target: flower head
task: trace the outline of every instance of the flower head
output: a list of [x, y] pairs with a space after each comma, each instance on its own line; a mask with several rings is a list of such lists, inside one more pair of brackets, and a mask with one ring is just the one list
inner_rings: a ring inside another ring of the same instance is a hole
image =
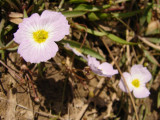
[[18, 52], [27, 62], [36, 63], [44, 62], [55, 56], [58, 50], [58, 47], [55, 41], [60, 41], [64, 36], [69, 34], [69, 26], [65, 16], [64, 16], [59, 12], [55, 12], [47, 10], [46, 10], [40, 15], [36, 13], [32, 14], [29, 18], [24, 18], [22, 23], [19, 24], [19, 28], [15, 34], [14, 32], [14, 41], [20, 44], [18, 48]]
[[[150, 72], [148, 71], [146, 67], [144, 67], [141, 65], [136, 65], [132, 66], [130, 73], [126, 72], [123, 73], [123, 75], [126, 81], [130, 91], [133, 91], [134, 96], [137, 98], [143, 98], [148, 97], [150, 93], [148, 89], [145, 86], [146, 83], [151, 80], [152, 76]], [[122, 91], [127, 92], [127, 88], [125, 86], [123, 82], [123, 81], [122, 77], [119, 83], [119, 87], [120, 87]]]
[[88, 65], [92, 71], [96, 74], [100, 76], [111, 77], [112, 77], [112, 75], [118, 74], [118, 70], [113, 69], [113, 66], [110, 64], [106, 62], [102, 63], [101, 65], [100, 62], [96, 60], [97, 59], [88, 55], [87, 58], [88, 56]]

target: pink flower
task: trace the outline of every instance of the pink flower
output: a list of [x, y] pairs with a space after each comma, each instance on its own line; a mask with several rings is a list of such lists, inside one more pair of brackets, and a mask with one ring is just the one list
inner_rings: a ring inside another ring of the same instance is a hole
[[[125, 79], [130, 90], [130, 92], [133, 91], [134, 96], [137, 98], [144, 98], [149, 96], [150, 94], [149, 90], [147, 89], [145, 85], [146, 85], [147, 82], [151, 80], [152, 76], [150, 72], [148, 71], [146, 67], [144, 67], [141, 65], [136, 65], [132, 66], [130, 73], [126, 72], [123, 73]], [[123, 82], [123, 81], [122, 77], [119, 83], [119, 86], [122, 91], [127, 92], [128, 92], [126, 87], [125, 86]]]
[[59, 12], [55, 12], [47, 10], [46, 10], [40, 15], [36, 13], [32, 14], [29, 18], [24, 18], [22, 23], [19, 24], [19, 28], [15, 34], [14, 32], [14, 41], [20, 44], [18, 48], [18, 52], [27, 62], [36, 63], [44, 62], [55, 56], [58, 50], [58, 47], [56, 43], [54, 42], [59, 41], [64, 38], [64, 36], [69, 34], [69, 30], [70, 26], [69, 26], [65, 16], [64, 16]]
[[106, 62], [105, 62], [101, 64], [100, 63], [100, 62], [95, 59], [97, 58], [91, 57], [89, 55], [87, 56], [88, 58], [88, 65], [92, 71], [96, 74], [100, 76], [111, 77], [116, 74], [118, 74], [118, 70], [113, 69], [113, 66], [110, 64]]

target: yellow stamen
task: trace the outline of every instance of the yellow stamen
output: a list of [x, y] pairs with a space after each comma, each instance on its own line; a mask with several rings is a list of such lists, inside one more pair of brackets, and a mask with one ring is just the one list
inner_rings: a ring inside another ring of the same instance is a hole
[[132, 82], [132, 85], [137, 88], [140, 86], [140, 81], [138, 79], [134, 79]]
[[33, 32], [33, 36], [34, 40], [38, 43], [42, 43], [45, 42], [48, 37], [48, 32], [44, 30], [39, 30], [35, 32]]

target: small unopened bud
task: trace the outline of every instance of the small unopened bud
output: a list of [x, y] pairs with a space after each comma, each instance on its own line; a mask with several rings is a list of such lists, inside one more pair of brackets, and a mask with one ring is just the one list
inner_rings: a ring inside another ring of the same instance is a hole
[[89, 93], [89, 97], [93, 98], [95, 96], [93, 91], [90, 91]]
[[24, 64], [21, 66], [21, 70], [28, 71], [28, 67]]
[[40, 102], [40, 101], [39, 97], [35, 97], [34, 101], [38, 103]]

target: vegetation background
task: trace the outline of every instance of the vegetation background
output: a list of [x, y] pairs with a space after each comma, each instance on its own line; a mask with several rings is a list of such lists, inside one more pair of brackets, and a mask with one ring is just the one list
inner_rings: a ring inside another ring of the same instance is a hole
[[[11, 120], [81, 120], [136, 120], [160, 120], [160, 63], [160, 21], [160, 0], [1, 0], [0, 5], [0, 76], [0, 119]], [[17, 53], [18, 46], [13, 40], [13, 33], [15, 33], [18, 28], [18, 24], [22, 21], [23, 18], [35, 13], [40, 13], [47, 9], [60, 12], [67, 17], [70, 25], [70, 35], [66, 36], [63, 40], [57, 43], [60, 49], [56, 56], [47, 62], [39, 64], [34, 64], [26, 63]], [[133, 98], [135, 105], [136, 111], [129, 95], [121, 91], [118, 86], [120, 75], [109, 78], [105, 78], [94, 75], [88, 68], [86, 62], [82, 59], [63, 47], [67, 42], [72, 46], [86, 55], [90, 55], [95, 57], [103, 62], [106, 61], [113, 64], [116, 69], [115, 60], [122, 72], [129, 71], [133, 64], [141, 64], [148, 68], [152, 75], [152, 80], [147, 84], [147, 88], [150, 90], [151, 94], [148, 98], [140, 99]], [[114, 60], [110, 57], [113, 56]]]

